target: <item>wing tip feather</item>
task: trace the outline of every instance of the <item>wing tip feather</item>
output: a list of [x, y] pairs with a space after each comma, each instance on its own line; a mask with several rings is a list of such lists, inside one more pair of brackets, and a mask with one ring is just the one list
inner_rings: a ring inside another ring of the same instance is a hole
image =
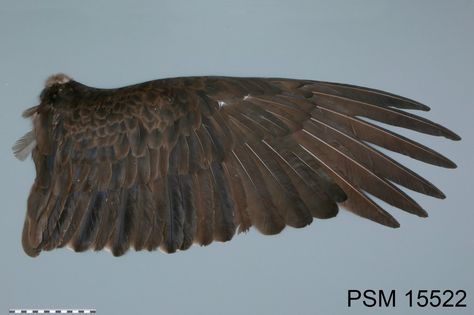
[[384, 225], [391, 228], [400, 228], [400, 224], [396, 219], [392, 218], [393, 219], [386, 222], [378, 222], [381, 223], [383, 225]]
[[454, 132], [450, 130], [446, 130], [449, 131], [445, 134], [445, 138], [446, 137], [449, 139], [455, 141], [459, 141], [463, 139], [460, 136]]

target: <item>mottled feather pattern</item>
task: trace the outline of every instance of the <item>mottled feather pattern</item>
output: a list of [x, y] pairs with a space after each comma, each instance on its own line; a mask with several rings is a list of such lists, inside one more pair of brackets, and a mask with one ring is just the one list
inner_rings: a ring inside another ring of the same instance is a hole
[[309, 225], [313, 220], [335, 217], [341, 205], [358, 215], [390, 227], [399, 226], [395, 218], [371, 199], [370, 194], [402, 210], [421, 216], [427, 216], [426, 210], [393, 183], [436, 198], [444, 198], [443, 193], [428, 181], [369, 144], [376, 145], [434, 165], [453, 168], [456, 164], [435, 151], [374, 123], [375, 121], [459, 141], [459, 136], [444, 127], [404, 110], [429, 110], [427, 106], [409, 99], [378, 90], [328, 82], [274, 78], [186, 77], [156, 80], [116, 89], [99, 89], [86, 86], [62, 74], [49, 78], [40, 98], [40, 104], [25, 111], [24, 116], [33, 119], [33, 130], [15, 144], [13, 153], [22, 160], [31, 152], [37, 175], [30, 193], [22, 240], [25, 252], [31, 256], [66, 245], [77, 251], [109, 249], [115, 256], [123, 255], [131, 246], [136, 250], [162, 250], [169, 253], [188, 249], [193, 243], [207, 245], [214, 241], [229, 241], [236, 232], [247, 231], [252, 225], [264, 234], [278, 234], [287, 226], [299, 228]]

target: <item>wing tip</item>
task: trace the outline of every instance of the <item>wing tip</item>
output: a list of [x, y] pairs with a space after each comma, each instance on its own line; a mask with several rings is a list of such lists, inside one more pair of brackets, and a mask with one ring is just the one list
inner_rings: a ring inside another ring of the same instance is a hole
[[385, 226], [392, 228], [399, 228], [400, 224], [392, 215], [385, 211], [385, 210], [382, 209], [381, 216], [368, 217], [370, 216], [362, 216], [370, 220]]
[[430, 107], [424, 104], [409, 98], [407, 98], [400, 96], [397, 95], [397, 97], [403, 100], [403, 101], [412, 105], [410, 108], [405, 108], [408, 109], [420, 110], [423, 111], [428, 112], [432, 109]]
[[431, 110], [432, 109], [428, 106], [421, 103], [416, 102], [418, 105], [420, 110], [425, 111], [427, 112]]
[[447, 158], [445, 158], [445, 160], [443, 164], [439, 166], [441, 166], [449, 169], [455, 169], [457, 168], [457, 164], [449, 159]]
[[435, 198], [443, 200], [444, 199], [446, 199], [446, 195], [440, 190], [438, 188], [434, 187], [434, 189], [430, 195], [431, 196]]
[[420, 208], [417, 214], [419, 217], [426, 218], [429, 216], [426, 210], [425, 210], [421, 208]]
[[443, 126], [437, 124], [439, 132], [439, 136], [440, 135], [448, 139], [455, 141], [460, 141], [461, 139], [461, 138], [458, 134]]
[[459, 141], [463, 139], [457, 134], [449, 130], [446, 130], [449, 132], [445, 134], [445, 137], [449, 139], [455, 141]]
[[400, 224], [396, 219], [392, 218], [393, 219], [385, 223], [381, 223], [384, 225], [391, 228], [400, 228]]

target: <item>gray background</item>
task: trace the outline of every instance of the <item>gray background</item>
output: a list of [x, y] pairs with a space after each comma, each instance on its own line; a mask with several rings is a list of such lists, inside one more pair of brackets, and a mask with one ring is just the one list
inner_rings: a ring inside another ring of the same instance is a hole
[[[1, 167], [0, 188], [2, 200], [0, 227], [1, 263], [0, 274], [0, 315], [12, 307], [96, 307], [99, 314], [337, 314], [474, 314], [474, 212], [472, 207], [474, 88], [474, 3], [469, 0], [445, 1], [227, 1], [80, 1], [10, 1], [0, 0], [0, 35]], [[68, 250], [47, 251], [35, 259], [28, 258], [21, 249], [20, 238], [28, 192], [34, 177], [33, 165], [30, 159], [23, 163], [14, 159], [9, 147], [29, 128], [29, 122], [20, 118], [21, 110], [36, 104], [46, 76], [63, 71], [82, 83], [100, 87], [115, 87], [168, 76], [215, 74], [242, 76], [275, 76], [314, 79], [349, 83], [383, 89], [416, 99], [433, 107], [424, 116], [450, 127], [464, 137], [461, 143], [407, 132], [403, 133], [444, 153], [458, 163], [458, 170], [445, 170], [393, 155], [439, 186], [449, 197], [443, 201], [411, 193], [430, 213], [430, 218], [424, 220], [387, 207], [401, 222], [402, 227], [393, 231], [343, 211], [333, 220], [315, 222], [308, 228], [300, 230], [290, 229], [275, 237], [264, 237], [253, 231], [237, 237], [230, 243], [212, 245], [206, 248], [196, 246], [185, 252], [169, 255], [158, 252], [130, 252], [122, 258], [113, 258], [108, 252], [76, 254]], [[466, 289], [469, 308], [459, 310], [409, 309], [402, 293], [409, 289]], [[398, 289], [397, 309], [346, 308], [346, 291], [353, 288]]]

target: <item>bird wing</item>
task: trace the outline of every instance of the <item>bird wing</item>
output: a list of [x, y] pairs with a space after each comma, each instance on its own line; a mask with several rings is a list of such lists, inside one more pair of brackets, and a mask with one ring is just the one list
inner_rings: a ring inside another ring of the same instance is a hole
[[237, 231], [244, 231], [254, 226], [264, 234], [277, 234], [287, 225], [299, 228], [310, 224], [314, 218], [330, 218], [338, 213], [338, 203], [358, 215], [390, 227], [398, 227], [398, 222], [368, 196], [374, 196], [400, 209], [424, 217], [427, 213], [394, 183], [427, 195], [444, 199], [443, 193], [426, 180], [376, 149], [372, 144], [442, 167], [454, 168], [455, 164], [437, 152], [374, 123], [379, 122], [455, 140], [461, 139], [448, 129], [404, 110], [430, 110], [427, 106], [406, 98], [373, 89], [326, 82], [272, 78], [183, 77], [151, 81], [118, 89], [94, 89], [73, 81], [50, 87], [44, 94], [47, 101], [27, 113], [33, 116], [35, 140], [25, 141], [17, 150], [34, 142], [32, 156], [36, 166], [37, 177], [31, 190], [23, 234], [25, 252], [34, 257], [42, 250], [49, 250], [67, 245], [78, 251], [108, 248], [117, 256], [124, 254], [131, 245], [137, 250], [160, 248], [167, 252], [186, 249], [194, 243], [205, 245], [215, 240], [228, 241]]

